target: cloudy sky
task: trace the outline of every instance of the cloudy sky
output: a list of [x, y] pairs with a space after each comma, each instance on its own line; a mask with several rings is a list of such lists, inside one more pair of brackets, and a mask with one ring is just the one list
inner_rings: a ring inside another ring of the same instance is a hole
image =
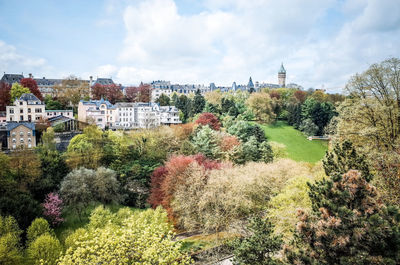
[[231, 85], [233, 81], [245, 85], [250, 77], [261, 82], [276, 83], [278, 70], [282, 61], [287, 71], [287, 82], [300, 84], [305, 88], [324, 88], [332, 92], [340, 92], [350, 76], [365, 69], [371, 64], [392, 57], [400, 57], [400, 4], [399, 0], [225, 0], [108, 0], [62, 1], [38, 0], [32, 1], [0, 0], [0, 72], [32, 74], [36, 77], [61, 78], [73, 74], [86, 79], [90, 76], [111, 77], [116, 81], [125, 85], [161, 79], [179, 83], [193, 83], [208, 84], [213, 81], [218, 85]]

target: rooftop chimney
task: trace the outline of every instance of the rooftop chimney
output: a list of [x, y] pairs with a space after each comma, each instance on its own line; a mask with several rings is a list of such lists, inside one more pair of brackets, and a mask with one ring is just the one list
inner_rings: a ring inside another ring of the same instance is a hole
[[32, 73], [29, 73], [29, 78], [32, 78]]

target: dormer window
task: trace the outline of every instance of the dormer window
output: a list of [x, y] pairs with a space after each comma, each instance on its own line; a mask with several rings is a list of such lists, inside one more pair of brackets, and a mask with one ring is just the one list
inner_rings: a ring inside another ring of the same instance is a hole
[[19, 105], [23, 105], [23, 102], [22, 101], [18, 102], [21, 104]]

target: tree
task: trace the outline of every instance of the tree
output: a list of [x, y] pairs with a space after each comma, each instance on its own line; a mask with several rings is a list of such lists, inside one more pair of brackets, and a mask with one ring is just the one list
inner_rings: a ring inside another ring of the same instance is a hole
[[20, 150], [13, 152], [10, 156], [10, 165], [12, 174], [15, 180], [19, 184], [19, 189], [23, 191], [28, 191], [35, 182], [40, 177], [42, 173], [41, 168], [41, 162], [38, 156], [34, 151], [28, 150]]
[[56, 97], [64, 106], [71, 105], [76, 107], [81, 99], [88, 99], [90, 96], [90, 86], [88, 82], [81, 79], [72, 75], [62, 80], [62, 82], [54, 87]]
[[246, 104], [253, 112], [258, 120], [264, 122], [268, 122], [272, 121], [275, 117], [276, 116], [272, 109], [272, 101], [268, 93], [259, 92], [261, 93], [252, 93], [248, 99], [247, 98]]
[[92, 218], [87, 228], [78, 230], [67, 238], [65, 242], [70, 242], [70, 239], [75, 240], [60, 259], [59, 265], [102, 264], [111, 264], [118, 261], [118, 264], [174, 264], [178, 265], [191, 264], [191, 258], [181, 251], [182, 246], [179, 241], [174, 240], [174, 235], [167, 221], [167, 215], [164, 209], [158, 208], [155, 210], [149, 209], [145, 211], [136, 211], [132, 212], [127, 209], [121, 209], [118, 213], [112, 214], [102, 214], [102, 222], [94, 221], [98, 218]]
[[35, 80], [31, 78], [24, 78], [20, 80], [20, 84], [24, 87], [28, 88], [30, 91], [30, 93], [34, 94], [39, 100], [43, 101], [43, 97], [41, 92], [39, 89]]
[[44, 203], [42, 204], [43, 210], [44, 208], [43, 214], [51, 223], [53, 226], [57, 226], [65, 220], [61, 217], [63, 206], [63, 202], [58, 193], [49, 193], [48, 195], [47, 193]]
[[181, 95], [177, 100], [176, 105], [175, 105], [183, 114], [183, 122], [186, 122], [188, 118], [192, 116], [192, 101], [185, 95]]
[[37, 153], [40, 160], [41, 168], [41, 175], [31, 184], [30, 189], [35, 198], [39, 201], [43, 201], [45, 195], [58, 189], [61, 181], [67, 174], [69, 170], [65, 162], [64, 157], [61, 153], [56, 150], [56, 144], [54, 138], [54, 131], [52, 127], [49, 127], [46, 132], [42, 133], [42, 142], [38, 145], [37, 149]]
[[276, 253], [279, 251], [283, 242], [280, 236], [273, 235], [273, 224], [269, 220], [265, 220], [259, 217], [254, 217], [249, 220], [248, 231], [249, 235], [245, 237], [237, 239], [232, 243], [234, 258], [234, 262], [241, 264], [267, 265], [284, 264], [275, 258]]
[[[400, 214], [397, 208], [383, 204], [378, 198], [377, 189], [370, 183], [372, 176], [363, 158], [359, 156], [349, 142], [340, 146], [336, 146], [333, 153], [328, 154], [324, 164], [324, 168], [329, 177], [310, 185], [309, 195], [312, 207], [312, 212], [299, 211], [298, 215], [300, 220], [296, 227], [296, 232], [298, 236], [298, 242], [301, 246], [297, 253], [289, 249], [286, 254], [289, 262], [294, 263], [303, 262], [303, 264], [397, 264], [400, 259], [398, 255], [400, 248], [400, 234], [398, 230], [400, 218]], [[350, 170], [343, 174], [344, 170]]]
[[31, 263], [35, 265], [50, 265], [57, 264], [58, 259], [62, 253], [63, 249], [61, 244], [57, 238], [49, 233], [46, 233], [41, 235], [28, 245], [27, 251], [28, 257]]
[[3, 82], [0, 82], [0, 111], [5, 111], [7, 106], [9, 105], [11, 100], [11, 96], [10, 91], [11, 93], [11, 85], [7, 83]]
[[315, 125], [311, 119], [307, 118], [302, 121], [298, 129], [303, 132], [306, 136], [314, 136], [319, 134], [319, 128], [316, 124]]
[[158, 99], [157, 97], [156, 103], [159, 103], [161, 107], [162, 106], [169, 106], [170, 104], [170, 99], [167, 95], [166, 96], [163, 92]]
[[113, 170], [100, 167], [96, 171], [84, 168], [76, 169], [70, 172], [62, 181], [60, 191], [62, 198], [66, 205], [76, 210], [79, 216], [80, 216], [84, 208], [92, 202], [99, 202], [104, 203], [119, 202], [120, 200], [119, 192], [120, 184], [116, 179], [116, 175]]
[[206, 103], [204, 98], [202, 94], [201, 93], [200, 89], [198, 89], [195, 94], [193, 101], [192, 110], [192, 112], [195, 116], [195, 114], [202, 113]]
[[207, 125], [205, 126], [204, 126], [193, 136], [192, 143], [196, 151], [203, 154], [207, 157], [211, 159], [216, 159], [220, 158], [221, 154], [221, 149], [220, 151], [219, 144], [220, 140], [217, 133], [213, 130]]
[[28, 228], [27, 231], [27, 245], [31, 244], [34, 241], [41, 235], [53, 233], [52, 229], [50, 227], [49, 223], [43, 218], [36, 218]]
[[9, 265], [15, 265], [22, 264], [22, 254], [20, 242], [20, 236], [22, 232], [19, 228], [17, 222], [12, 216], [4, 217], [0, 215], [0, 264]]
[[123, 94], [120, 86], [115, 84], [107, 85], [103, 85], [96, 83], [92, 88], [92, 98], [98, 100], [102, 98], [109, 100], [114, 105], [117, 101], [121, 101], [123, 98]]
[[379, 63], [371, 65], [367, 70], [360, 74], [356, 74], [351, 78], [346, 86], [346, 90], [350, 96], [339, 106], [338, 138], [347, 139], [351, 141], [358, 147], [364, 150], [366, 154], [373, 151], [372, 156], [377, 156], [376, 152], [383, 153], [397, 148], [399, 140], [400, 128], [400, 58], [390, 58]]
[[330, 121], [333, 117], [337, 115], [335, 107], [329, 102], [324, 102], [322, 103], [309, 96], [302, 106], [302, 120], [310, 119], [318, 128], [317, 134], [322, 136], [325, 127]]
[[52, 98], [50, 95], [46, 95], [44, 99], [44, 100], [46, 107], [47, 110], [58, 110], [65, 109], [65, 106], [61, 104], [61, 102]]
[[30, 93], [30, 90], [28, 88], [24, 87], [21, 85], [17, 83], [14, 83], [11, 88], [10, 94], [11, 96], [11, 102], [13, 102], [17, 99], [19, 99], [22, 95], [22, 94], [26, 93]]
[[98, 83], [97, 83], [93, 86], [92, 87], [92, 95], [93, 99], [98, 100], [102, 98], [106, 98], [107, 94], [107, 89], [105, 85], [102, 85]]
[[195, 123], [198, 124], [205, 126], [203, 125], [208, 125], [211, 129], [215, 130], [219, 130], [221, 126], [221, 125], [218, 119], [214, 114], [210, 113], [202, 113], [196, 121]]

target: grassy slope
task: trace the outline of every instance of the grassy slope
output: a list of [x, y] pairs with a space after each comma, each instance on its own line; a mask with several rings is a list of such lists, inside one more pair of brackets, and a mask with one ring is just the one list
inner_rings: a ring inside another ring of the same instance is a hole
[[279, 121], [274, 124], [266, 125], [262, 125], [263, 128], [269, 141], [277, 142], [285, 144], [287, 149], [286, 150], [288, 153], [288, 158], [292, 159], [296, 161], [301, 161], [314, 163], [318, 161], [323, 158], [327, 149], [327, 142], [318, 140], [309, 141], [301, 132], [281, 121]]

